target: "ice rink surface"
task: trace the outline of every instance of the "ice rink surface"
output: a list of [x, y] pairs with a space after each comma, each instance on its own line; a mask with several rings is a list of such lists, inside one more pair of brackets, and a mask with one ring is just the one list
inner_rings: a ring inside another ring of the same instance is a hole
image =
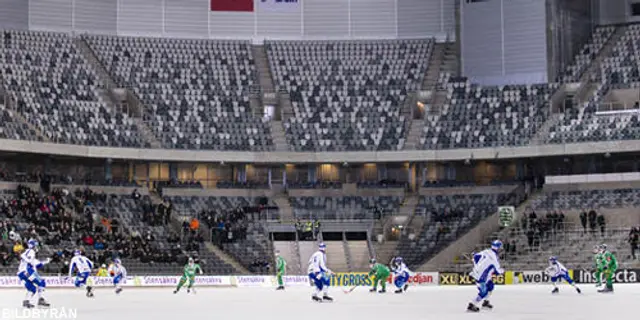
[[[391, 292], [384, 294], [368, 293], [369, 288], [359, 287], [350, 294], [345, 294], [341, 288], [331, 288], [330, 293], [336, 300], [332, 303], [315, 303], [310, 300], [310, 288], [298, 287], [277, 292], [269, 288], [200, 288], [196, 295], [184, 292], [174, 295], [171, 288], [155, 289], [128, 289], [117, 297], [111, 289], [97, 289], [95, 298], [87, 299], [82, 290], [52, 289], [45, 294], [54, 309], [77, 309], [77, 319], [98, 320], [190, 320], [194, 319], [245, 320], [253, 319], [308, 320], [400, 319], [404, 320], [483, 319], [543, 320], [556, 319], [569, 320], [600, 319], [613, 316], [628, 318], [636, 314], [640, 297], [640, 285], [616, 285], [616, 292], [612, 294], [598, 294], [594, 285], [583, 285], [583, 294], [579, 295], [570, 287], [562, 285], [560, 295], [550, 295], [551, 287], [546, 285], [498, 286], [491, 300], [495, 310], [471, 314], [465, 311], [468, 301], [477, 293], [474, 286], [412, 287], [404, 294], [399, 295]], [[1, 319], [26, 319], [22, 314], [13, 315], [13, 310], [20, 310], [23, 290], [10, 289], [0, 291]], [[38, 319], [53, 319], [41, 315]]]

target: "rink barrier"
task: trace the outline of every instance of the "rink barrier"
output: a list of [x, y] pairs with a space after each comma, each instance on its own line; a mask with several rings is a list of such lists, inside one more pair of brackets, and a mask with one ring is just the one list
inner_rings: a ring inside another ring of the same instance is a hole
[[[613, 279], [614, 283], [640, 283], [640, 269], [618, 269], [615, 273]], [[574, 270], [574, 275], [573, 279], [578, 283], [596, 283], [595, 270], [578, 270]]]
[[[275, 276], [195, 276], [195, 285], [201, 287], [272, 287], [277, 285], [277, 281]], [[128, 276], [125, 281], [121, 282], [122, 287], [176, 287], [181, 277], [179, 276], [154, 276]], [[69, 278], [62, 276], [42, 276], [47, 284], [47, 288], [74, 288], [75, 277]], [[286, 286], [310, 286], [308, 276], [284, 276], [283, 280]], [[15, 276], [0, 276], [0, 288], [23, 288], [23, 283]], [[94, 287], [113, 287], [112, 278], [91, 276], [87, 279], [87, 284]]]
[[[548, 283], [551, 281], [551, 277], [544, 271], [513, 271], [513, 279], [512, 284], [539, 284]], [[569, 276], [573, 279], [575, 279], [574, 275], [576, 271], [572, 270], [568, 270]]]
[[[356, 286], [369, 286], [373, 285], [373, 279], [368, 277], [368, 273], [364, 272], [352, 272], [348, 273], [340, 273], [332, 274], [331, 279], [331, 286], [343, 286], [347, 287]], [[439, 276], [437, 272], [415, 272], [410, 277], [408, 281], [408, 285], [421, 286], [427, 286], [438, 285], [439, 281]], [[386, 280], [387, 284], [393, 284], [393, 276], [389, 276]]]
[[[469, 272], [440, 272], [438, 285], [475, 285], [476, 283], [475, 279], [470, 276]], [[492, 278], [494, 284], [498, 285], [513, 284], [513, 271], [506, 271], [504, 275], [494, 275]]]

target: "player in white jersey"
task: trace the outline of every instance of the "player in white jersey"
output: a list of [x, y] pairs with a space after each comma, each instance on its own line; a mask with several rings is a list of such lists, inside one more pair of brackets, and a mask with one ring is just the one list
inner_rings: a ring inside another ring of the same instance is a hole
[[37, 270], [50, 262], [50, 258], [43, 261], [36, 259], [36, 254], [39, 245], [38, 241], [34, 239], [31, 239], [27, 241], [28, 249], [20, 255], [21, 258], [19, 268], [17, 274], [20, 280], [24, 282], [24, 285], [27, 290], [27, 293], [23, 302], [23, 307], [28, 308], [33, 308], [34, 306], [31, 301], [34, 297], [38, 296], [38, 305], [44, 307], [50, 306], [50, 304], [45, 300], [43, 295], [46, 284], [45, 280], [40, 277]]
[[120, 258], [115, 258], [110, 266], [109, 265], [108, 271], [109, 275], [113, 278], [113, 284], [116, 289], [115, 290], [116, 294], [118, 294], [122, 291], [121, 284], [122, 283], [126, 282], [127, 273], [126, 269], [122, 264]]
[[407, 284], [411, 274], [411, 272], [406, 265], [401, 257], [396, 257], [393, 264], [394, 284], [398, 289], [394, 292], [398, 294], [405, 292], [408, 288], [408, 284]]
[[[334, 301], [328, 294], [328, 289], [330, 285], [330, 275], [332, 272], [326, 267], [326, 253], [325, 255], [326, 245], [323, 243], [319, 243], [319, 250], [310, 257], [309, 262], [308, 275], [310, 279], [315, 285], [316, 288], [312, 296], [312, 300], [320, 302], [325, 301]], [[318, 297], [319, 292], [323, 292], [323, 298]]]
[[556, 294], [559, 292], [559, 288], [557, 287], [556, 282], [562, 281], [564, 279], [569, 284], [574, 287], [580, 295], [581, 291], [575, 284], [573, 280], [570, 276], [568, 270], [564, 265], [559, 262], [555, 256], [549, 257], [549, 267], [544, 271], [551, 277], [551, 281], [553, 285], [554, 289], [552, 290], [552, 294]]
[[502, 242], [500, 240], [496, 240], [491, 243], [491, 247], [473, 255], [474, 268], [470, 275], [472, 277], [476, 280], [476, 284], [478, 288], [478, 296], [471, 302], [468, 305], [467, 311], [474, 312], [479, 312], [480, 308], [476, 305], [482, 302], [482, 308], [492, 309], [493, 307], [488, 300], [494, 289], [494, 284], [492, 280], [492, 275], [500, 275], [504, 273], [504, 270], [500, 267], [499, 258], [499, 251], [502, 246]]
[[71, 278], [75, 270], [76, 272], [76, 278], [74, 283], [75, 287], [80, 288], [86, 288], [86, 297], [94, 297], [92, 287], [87, 285], [87, 281], [93, 267], [93, 262], [86, 257], [82, 255], [82, 251], [78, 249], [74, 251], [74, 256], [71, 260], [69, 268], [69, 273], [68, 277]]

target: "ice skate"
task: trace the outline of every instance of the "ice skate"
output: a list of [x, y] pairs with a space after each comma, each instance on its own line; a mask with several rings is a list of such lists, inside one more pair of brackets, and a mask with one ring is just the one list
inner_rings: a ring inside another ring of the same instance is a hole
[[323, 300], [317, 296], [313, 295], [312, 298], [312, 300], [318, 302], [322, 302]]
[[613, 293], [613, 289], [614, 288], [610, 287], [605, 286], [605, 287], [597, 291], [600, 293]]
[[39, 298], [38, 302], [38, 306], [43, 307], [50, 307], [50, 305], [45, 299], [41, 297], [42, 298]]
[[406, 292], [409, 286], [407, 285], [409, 284], [405, 284], [403, 288], [404, 289], [402, 290]]
[[36, 307], [28, 300], [23, 300], [23, 307], [29, 309]]
[[283, 286], [278, 286], [276, 289], [276, 291], [283, 290], [286, 288]]
[[576, 287], [575, 288], [578, 294], [581, 294], [582, 293], [580, 288]]
[[557, 287], [553, 289], [551, 293], [554, 294], [560, 293], [559, 292], [559, 287], [558, 289]]
[[400, 294], [404, 292], [403, 289], [396, 289], [398, 290], [394, 291], [395, 292], [393, 293]]
[[373, 288], [368, 291], [372, 293], [373, 293], [377, 292], [377, 288]]
[[386, 293], [386, 290], [384, 289], [382, 289], [378, 292], [381, 293]]
[[121, 288], [117, 288], [115, 291], [116, 294], [120, 294], [121, 293], [123, 289]]
[[489, 300], [485, 300], [482, 304], [482, 307], [486, 309], [491, 309], [494, 307], [490, 304]]
[[480, 308], [479, 308], [475, 305], [473, 303], [469, 303], [467, 308], [467, 312], [472, 312], [476, 313], [480, 311]]
[[322, 301], [326, 301], [331, 302], [333, 301], [333, 298], [327, 295], [324, 295], [322, 299], [324, 300]]
[[86, 289], [86, 296], [90, 298], [94, 297], [93, 291], [91, 286], [87, 286]]
[[179, 291], [179, 289], [175, 289], [173, 292], [173, 294], [177, 294]]

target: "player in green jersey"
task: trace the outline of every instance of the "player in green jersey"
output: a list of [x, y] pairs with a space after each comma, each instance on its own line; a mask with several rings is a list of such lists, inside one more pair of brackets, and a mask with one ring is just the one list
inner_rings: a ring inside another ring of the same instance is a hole
[[285, 289], [283, 279], [283, 277], [285, 273], [286, 267], [286, 263], [285, 259], [281, 256], [280, 255], [279, 251], [275, 251], [276, 261], [276, 274], [277, 278], [278, 286], [275, 290], [283, 290]]
[[386, 293], [386, 282], [390, 274], [390, 269], [385, 265], [378, 263], [377, 264], [375, 259], [370, 259], [370, 265], [371, 269], [367, 277], [373, 277], [373, 287], [369, 292], [377, 292], [378, 283], [381, 287], [380, 293]]
[[597, 292], [606, 293], [613, 292], [613, 279], [617, 270], [618, 266], [617, 260], [614, 254], [607, 250], [606, 244], [601, 244], [600, 251], [602, 255], [601, 261], [602, 272], [605, 278], [606, 282], [606, 286], [602, 289]]
[[596, 281], [596, 287], [600, 287], [602, 284], [602, 273], [603, 269], [602, 256], [600, 245], [596, 245], [593, 250], [594, 256], [594, 269], [596, 270], [594, 274]]
[[[173, 292], [174, 294], [178, 293], [181, 288], [185, 283], [185, 282], [189, 281], [187, 289], [187, 292], [190, 293], [192, 289], [195, 279], [196, 271], [202, 276], [203, 272], [199, 264], [195, 263], [194, 259], [190, 257], [187, 265], [185, 265], [183, 274], [179, 281], [177, 288]], [[195, 289], [194, 292], [195, 294]]]

